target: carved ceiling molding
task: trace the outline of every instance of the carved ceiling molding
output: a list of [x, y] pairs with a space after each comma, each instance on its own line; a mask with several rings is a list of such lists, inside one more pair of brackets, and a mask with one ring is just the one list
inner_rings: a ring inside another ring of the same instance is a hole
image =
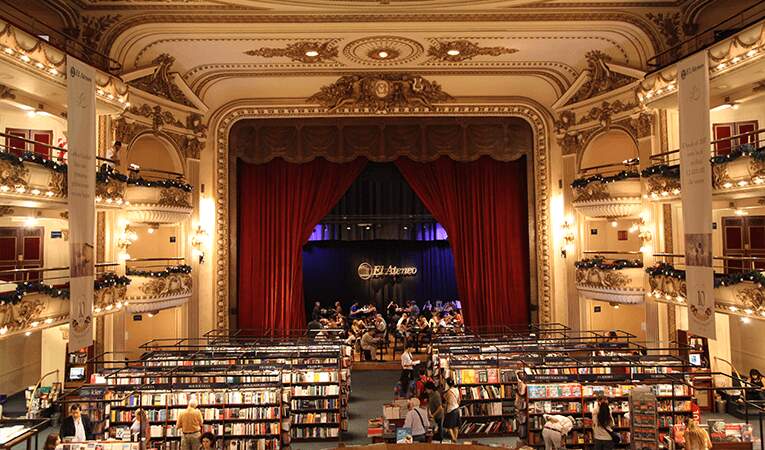
[[134, 115], [144, 117], [151, 120], [151, 126], [153, 130], [158, 131], [162, 129], [167, 125], [183, 128], [185, 124], [178, 119], [177, 119], [172, 112], [163, 109], [161, 106], [157, 105], [152, 106], [147, 104], [142, 104], [140, 107], [135, 105], [128, 108], [127, 112]]
[[[393, 13], [387, 12], [383, 14], [308, 14], [280, 15], [272, 14], [250, 14], [246, 15], [226, 14], [216, 15], [214, 21], [219, 24], [238, 23], [357, 23], [369, 22], [386, 23], [403, 22], [410, 23], [497, 22], [601, 22], [605, 21], [622, 22], [632, 25], [641, 31], [655, 49], [661, 48], [661, 35], [648, 19], [636, 14], [613, 11], [603, 12], [583, 11], [578, 12], [468, 13]], [[100, 49], [107, 54], [112, 54], [112, 46], [116, 43], [119, 36], [132, 28], [149, 24], [178, 23], [210, 23], [211, 16], [195, 14], [173, 14], [152, 12], [139, 14], [126, 18], [109, 29], [102, 40], [106, 44]], [[650, 53], [652, 49], [645, 49], [645, 53]]]
[[16, 96], [11, 88], [3, 84], [0, 84], [0, 99], [8, 99], [12, 100], [16, 98]]
[[397, 109], [410, 108], [418, 108], [431, 109], [434, 104], [446, 102], [453, 100], [451, 96], [442, 90], [441, 86], [418, 75], [403, 73], [382, 73], [378, 74], [365, 74], [346, 76], [342, 77], [332, 84], [321, 87], [320, 91], [308, 98], [306, 103], [319, 104], [332, 113], [342, 109], [355, 108], [367, 109], [373, 113], [390, 112]]
[[[512, 100], [502, 104], [481, 104], [438, 105], [427, 111], [419, 111], [413, 115], [432, 116], [509, 116], [520, 117], [529, 122], [534, 134], [534, 179], [535, 223], [532, 231], [535, 252], [530, 260], [537, 265], [531, 270], [532, 286], [536, 286], [540, 321], [546, 323], [552, 321], [552, 284], [550, 218], [549, 204], [550, 200], [549, 133], [548, 124], [551, 119], [547, 114], [545, 108], [526, 99], [518, 99], [515, 104]], [[243, 102], [232, 102], [218, 110], [209, 121], [215, 132], [215, 202], [216, 207], [215, 252], [215, 282], [214, 286], [215, 314], [215, 325], [219, 328], [227, 328], [229, 319], [229, 299], [232, 287], [229, 277], [234, 264], [230, 258], [231, 245], [229, 208], [230, 204], [230, 159], [229, 136], [231, 127], [239, 120], [254, 118], [275, 118], [326, 117], [328, 113], [326, 108], [301, 105], [273, 107], [256, 107]], [[348, 116], [369, 117], [369, 113], [357, 112], [343, 113]], [[399, 115], [411, 117], [414, 113], [403, 110]]]
[[603, 52], [595, 50], [586, 53], [587, 67], [585, 70], [588, 75], [587, 81], [585, 81], [579, 89], [569, 100], [567, 104], [574, 104], [627, 85], [637, 80], [635, 78], [612, 71], [607, 64], [612, 61], [611, 57]]
[[372, 36], [354, 40], [350, 42], [343, 47], [343, 55], [351, 61], [362, 65], [373, 66], [400, 65], [413, 62], [424, 54], [424, 48], [420, 43], [415, 40], [404, 37], [391, 35], [381, 35], [379, 36]]
[[518, 52], [518, 49], [499, 46], [487, 47], [482, 47], [478, 44], [474, 42], [466, 40], [455, 40], [451, 41], [437, 41], [429, 47], [427, 55], [438, 61], [451, 62], [461, 62], [473, 59], [478, 56], [497, 56], [513, 54]]
[[128, 82], [129, 85], [147, 92], [167, 99], [177, 103], [192, 107], [197, 107], [186, 96], [170, 77], [170, 67], [175, 63], [175, 58], [166, 53], [162, 53], [153, 60], [152, 64], [157, 66], [151, 75], [139, 78]]
[[120, 140], [128, 149], [135, 140], [144, 135], [151, 135], [160, 137], [169, 142], [182, 158], [187, 159], [199, 160], [201, 156], [201, 152], [204, 147], [206, 138], [206, 128], [203, 124], [198, 125], [205, 131], [190, 133], [180, 133], [170, 130], [159, 128], [155, 128], [147, 123], [141, 122], [125, 117], [121, 117], [114, 122], [115, 132], [115, 139]]
[[76, 17], [74, 25], [66, 28], [63, 30], [65, 34], [81, 40], [87, 48], [98, 49], [103, 38], [108, 29], [116, 24], [120, 23], [121, 16], [108, 14], [98, 16], [81, 14]]
[[309, 41], [305, 41], [289, 43], [284, 48], [264, 47], [245, 51], [244, 54], [251, 56], [257, 56], [265, 58], [285, 57], [297, 62], [305, 64], [313, 64], [329, 62], [335, 62], [338, 55], [338, 49], [336, 45], [336, 40], [324, 41], [326, 42]]
[[[685, 31], [682, 22], [682, 16], [680, 12], [675, 12], [673, 13], [648, 13], [646, 16], [657, 28], [664, 39], [664, 48], [671, 48], [679, 44], [685, 36]], [[688, 31], [692, 31], [690, 27]]]

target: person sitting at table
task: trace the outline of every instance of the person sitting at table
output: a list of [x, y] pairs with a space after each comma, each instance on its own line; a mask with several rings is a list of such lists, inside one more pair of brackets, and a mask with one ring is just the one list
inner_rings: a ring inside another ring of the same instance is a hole
[[420, 400], [417, 398], [410, 398], [407, 403], [408, 411], [406, 417], [405, 416], [404, 428], [409, 428], [411, 431], [412, 437], [415, 442], [426, 442], [427, 438], [427, 432], [430, 426], [429, 419], [427, 411], [420, 407]]
[[420, 309], [416, 303], [415, 301], [411, 300], [409, 302], [408, 300], [408, 305], [407, 310], [412, 317], [416, 317], [420, 313]]
[[448, 329], [450, 326], [449, 322], [451, 317], [450, 316], [448, 312], [445, 311], [441, 313], [440, 318], [438, 324], [438, 333], [446, 333]]
[[438, 330], [438, 326], [440, 318], [440, 313], [433, 313], [428, 321], [428, 325], [431, 331], [431, 333], [436, 333]]
[[428, 312], [428, 313], [432, 312], [433, 308], [433, 306], [430, 300], [427, 300], [424, 305], [422, 309], [422, 312]]
[[81, 408], [78, 403], [73, 403], [69, 409], [70, 415], [62, 421], [59, 434], [62, 439], [69, 437], [70, 438], [77, 442], [81, 442], [94, 439], [94, 436], [91, 423], [88, 416], [82, 414]]
[[404, 312], [399, 319], [396, 326], [396, 330], [398, 335], [403, 338], [406, 343], [409, 335], [409, 329], [408, 325], [409, 317], [408, 313]]
[[382, 340], [376, 336], [374, 328], [370, 329], [367, 329], [362, 336], [361, 341], [361, 348], [365, 358], [365, 360], [373, 360], [373, 355], [377, 350], [379, 345], [381, 344]]
[[361, 308], [359, 304], [360, 303], [356, 301], [351, 305], [350, 310], [349, 317], [353, 319], [358, 318], [361, 314]]
[[343, 316], [343, 310], [341, 301], [337, 300], [334, 305], [334, 309], [336, 316]]
[[460, 309], [456, 309], [453, 317], [452, 320], [455, 326], [460, 328], [464, 326], [464, 319]]
[[374, 320], [374, 325], [378, 333], [385, 333], [385, 332], [387, 328], [387, 324], [382, 315], [383, 314], [376, 314]]
[[747, 391], [747, 399], [752, 400], [761, 400], [765, 399], [765, 392], [763, 389], [763, 379], [762, 375], [758, 369], [752, 368], [749, 372], [749, 383], [753, 385], [752, 389]]

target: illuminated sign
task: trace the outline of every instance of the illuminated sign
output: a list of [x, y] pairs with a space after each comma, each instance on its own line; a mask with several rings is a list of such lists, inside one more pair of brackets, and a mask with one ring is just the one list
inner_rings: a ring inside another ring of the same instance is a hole
[[408, 276], [413, 276], [417, 274], [417, 267], [399, 267], [391, 265], [386, 266], [382, 265], [372, 265], [366, 262], [362, 262], [357, 269], [357, 273], [362, 280], [368, 280], [374, 278]]

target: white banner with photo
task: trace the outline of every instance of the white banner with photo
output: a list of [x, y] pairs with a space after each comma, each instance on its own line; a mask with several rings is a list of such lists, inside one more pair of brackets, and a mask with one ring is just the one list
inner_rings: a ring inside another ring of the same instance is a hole
[[94, 257], [96, 164], [96, 124], [95, 69], [67, 55], [68, 182], [70, 261], [70, 317], [69, 350], [74, 351], [93, 344]]
[[715, 339], [714, 278], [712, 263], [712, 177], [710, 159], [709, 75], [707, 53], [703, 51], [678, 62], [678, 92], [682, 210], [684, 231], [688, 315], [689, 333]]

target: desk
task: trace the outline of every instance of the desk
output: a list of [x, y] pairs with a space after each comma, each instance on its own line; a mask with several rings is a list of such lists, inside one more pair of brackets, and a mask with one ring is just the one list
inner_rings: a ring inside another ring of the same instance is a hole
[[[39, 433], [50, 425], [52, 419], [2, 419], [0, 422], [0, 428], [19, 426], [23, 426], [23, 431], [11, 437], [6, 442], [0, 442], [0, 450], [9, 450], [18, 444], [26, 443], [26, 450], [35, 450], [39, 448], [38, 441], [38, 437]], [[32, 447], [32, 440], [34, 437], [34, 447]]]

